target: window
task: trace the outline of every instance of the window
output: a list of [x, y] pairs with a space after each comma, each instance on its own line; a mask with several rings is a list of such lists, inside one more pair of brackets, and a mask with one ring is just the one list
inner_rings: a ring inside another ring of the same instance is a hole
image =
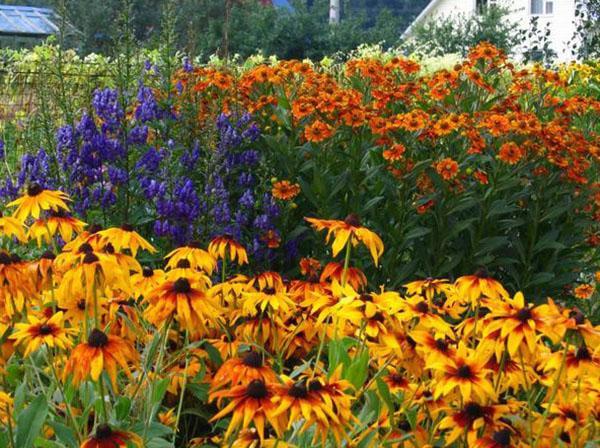
[[481, 14], [485, 12], [487, 8], [489, 8], [493, 6], [497, 6], [497, 0], [477, 0], [475, 1], [476, 7], [476, 11]]
[[531, 0], [531, 15], [552, 15], [554, 12], [554, 0]]

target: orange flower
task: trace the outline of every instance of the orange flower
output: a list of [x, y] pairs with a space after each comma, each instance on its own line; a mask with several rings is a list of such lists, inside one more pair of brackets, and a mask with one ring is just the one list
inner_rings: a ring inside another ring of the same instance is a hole
[[435, 164], [435, 168], [438, 174], [445, 180], [450, 180], [456, 177], [459, 168], [458, 163], [451, 158], [446, 158]]
[[580, 299], [589, 299], [592, 295], [594, 293], [594, 289], [595, 289], [592, 285], [588, 284], [582, 284], [574, 289], [574, 296]]
[[313, 142], [319, 142], [323, 141], [327, 139], [333, 135], [333, 128], [320, 120], [316, 120], [310, 125], [306, 127], [305, 132], [305, 137], [308, 141]]
[[289, 200], [293, 199], [300, 193], [301, 189], [299, 185], [290, 183], [288, 180], [284, 180], [275, 183], [272, 189], [272, 195], [276, 198], [282, 200]]
[[502, 145], [499, 152], [499, 159], [503, 161], [508, 164], [513, 165], [519, 162], [524, 156], [524, 150], [515, 143], [513, 142], [509, 142]]
[[383, 158], [389, 162], [393, 162], [401, 160], [406, 149], [404, 145], [400, 144], [395, 144], [389, 149], [383, 151]]
[[377, 266], [379, 258], [383, 252], [384, 248], [383, 242], [378, 235], [366, 228], [361, 226], [358, 216], [354, 214], [350, 214], [344, 221], [332, 220], [326, 220], [311, 218], [304, 218], [318, 231], [327, 229], [326, 243], [328, 242], [331, 236], [334, 236], [332, 247], [334, 258], [349, 243], [356, 247], [360, 240], [368, 248], [375, 263]]

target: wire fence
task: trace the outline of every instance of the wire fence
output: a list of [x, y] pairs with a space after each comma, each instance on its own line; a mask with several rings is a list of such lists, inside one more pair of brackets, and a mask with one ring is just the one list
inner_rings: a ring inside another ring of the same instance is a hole
[[[29, 70], [0, 63], [0, 123], [26, 117], [36, 113], [43, 107], [55, 108], [59, 106], [60, 101], [67, 101], [75, 105], [79, 102], [86, 100], [81, 93], [92, 91], [96, 88], [106, 84], [112, 75], [106, 64], [87, 63], [83, 62], [75, 66], [69, 65], [63, 70], [54, 66], [38, 67]], [[53, 65], [49, 61], [45, 64]]]

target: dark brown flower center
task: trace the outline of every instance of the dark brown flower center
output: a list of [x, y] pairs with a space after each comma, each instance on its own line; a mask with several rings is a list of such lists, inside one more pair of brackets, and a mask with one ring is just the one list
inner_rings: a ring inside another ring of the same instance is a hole
[[515, 316], [517, 319], [523, 323], [525, 323], [529, 320], [532, 319], [532, 313], [530, 308], [523, 308], [518, 311]]
[[42, 193], [43, 189], [42, 188], [39, 184], [35, 183], [28, 185], [27, 192], [28, 196], [33, 197], [38, 195]]
[[111, 242], [109, 243], [104, 246], [104, 252], [108, 254], [113, 254], [115, 253], [115, 249]]
[[415, 307], [416, 310], [421, 313], [426, 313], [429, 311], [429, 307], [427, 303], [424, 301], [420, 301]]
[[446, 352], [448, 349], [448, 343], [443, 339], [436, 339], [435, 342], [436, 348], [442, 352]]
[[79, 247], [78, 252], [81, 253], [88, 253], [93, 252], [93, 247], [88, 243], [84, 243]]
[[253, 350], [251, 350], [244, 355], [242, 359], [243, 364], [249, 367], [256, 368], [261, 368], [263, 364], [262, 361], [262, 356], [257, 352]]
[[263, 293], [269, 295], [273, 295], [277, 292], [276, 291], [273, 287], [268, 287], [262, 290]]
[[490, 277], [489, 273], [485, 267], [480, 267], [475, 273], [474, 275], [479, 278], [490, 278]]
[[492, 436], [492, 440], [497, 444], [503, 447], [509, 447], [510, 445], [510, 430], [506, 429], [501, 429], [503, 430], [496, 431]]
[[89, 335], [87, 342], [89, 346], [96, 348], [100, 348], [105, 347], [108, 343], [108, 336], [102, 331], [98, 329], [93, 329]]
[[110, 439], [112, 436], [113, 432], [109, 425], [107, 424], [100, 424], [97, 428], [94, 437], [94, 439], [99, 440], [103, 440]]
[[186, 269], [190, 268], [191, 266], [190, 261], [186, 259], [182, 259], [180, 260], [179, 260], [176, 266], [177, 268]]
[[252, 381], [247, 387], [247, 395], [253, 398], [258, 399], [263, 399], [267, 397], [268, 393], [265, 383], [261, 380], [257, 379]]
[[132, 225], [127, 223], [121, 225], [121, 229], [125, 231], [132, 232], [134, 229]]
[[192, 241], [190, 241], [187, 245], [187, 247], [194, 248], [198, 249], [202, 247], [202, 243], [201, 245], [200, 241], [194, 240]]
[[569, 444], [571, 443], [571, 438], [568, 432], [564, 431], [562, 431], [559, 437], [561, 441], [562, 441]]
[[345, 218], [344, 222], [348, 225], [354, 227], [360, 227], [361, 225], [360, 219], [358, 215], [353, 213], [351, 213]]
[[86, 264], [91, 264], [99, 261], [99, 260], [98, 256], [91, 252], [87, 253], [86, 253], [83, 259], [83, 263]]
[[466, 365], [462, 365], [457, 369], [456, 376], [462, 379], [470, 379], [472, 376], [472, 372], [470, 366]]
[[484, 410], [479, 404], [472, 402], [467, 404], [466, 404], [463, 411], [470, 421], [473, 421], [478, 419], [484, 416]]
[[86, 308], [86, 303], [85, 299], [82, 299], [78, 301], [77, 304], [78, 309], [82, 310], [83, 312]]
[[154, 273], [152, 268], [148, 267], [144, 267], [142, 273], [143, 277], [147, 278], [152, 277]]
[[44, 324], [39, 327], [39, 334], [44, 336], [52, 334], [53, 330], [53, 329], [50, 325], [46, 324]]
[[361, 294], [360, 299], [365, 302], [373, 302], [373, 296], [370, 294]]
[[592, 360], [591, 355], [587, 347], [588, 346], [582, 345], [584, 346], [579, 347], [576, 352], [575, 357], [578, 361], [588, 360]]
[[301, 381], [296, 383], [289, 389], [288, 394], [293, 397], [296, 398], [306, 398], [308, 395], [308, 390], [305, 381]]
[[191, 290], [191, 286], [187, 278], [180, 278], [175, 281], [175, 282], [173, 286], [173, 290], [177, 293], [186, 294], [190, 292]]
[[323, 386], [320, 381], [316, 380], [314, 380], [310, 382], [308, 386], [308, 390], [311, 392], [315, 392], [319, 391], [323, 389]]

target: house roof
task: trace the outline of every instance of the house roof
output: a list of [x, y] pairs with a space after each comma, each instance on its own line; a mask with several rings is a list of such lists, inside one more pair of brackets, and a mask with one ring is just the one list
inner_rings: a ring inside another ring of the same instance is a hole
[[425, 8], [421, 12], [413, 21], [403, 33], [403, 37], [406, 37], [410, 35], [415, 25], [423, 21], [427, 16], [436, 6], [442, 2], [442, 0], [431, 0]]
[[0, 35], [17, 35], [43, 37], [53, 34], [58, 30], [58, 26], [54, 23], [55, 15], [52, 9], [47, 8], [4, 5], [0, 5]]

